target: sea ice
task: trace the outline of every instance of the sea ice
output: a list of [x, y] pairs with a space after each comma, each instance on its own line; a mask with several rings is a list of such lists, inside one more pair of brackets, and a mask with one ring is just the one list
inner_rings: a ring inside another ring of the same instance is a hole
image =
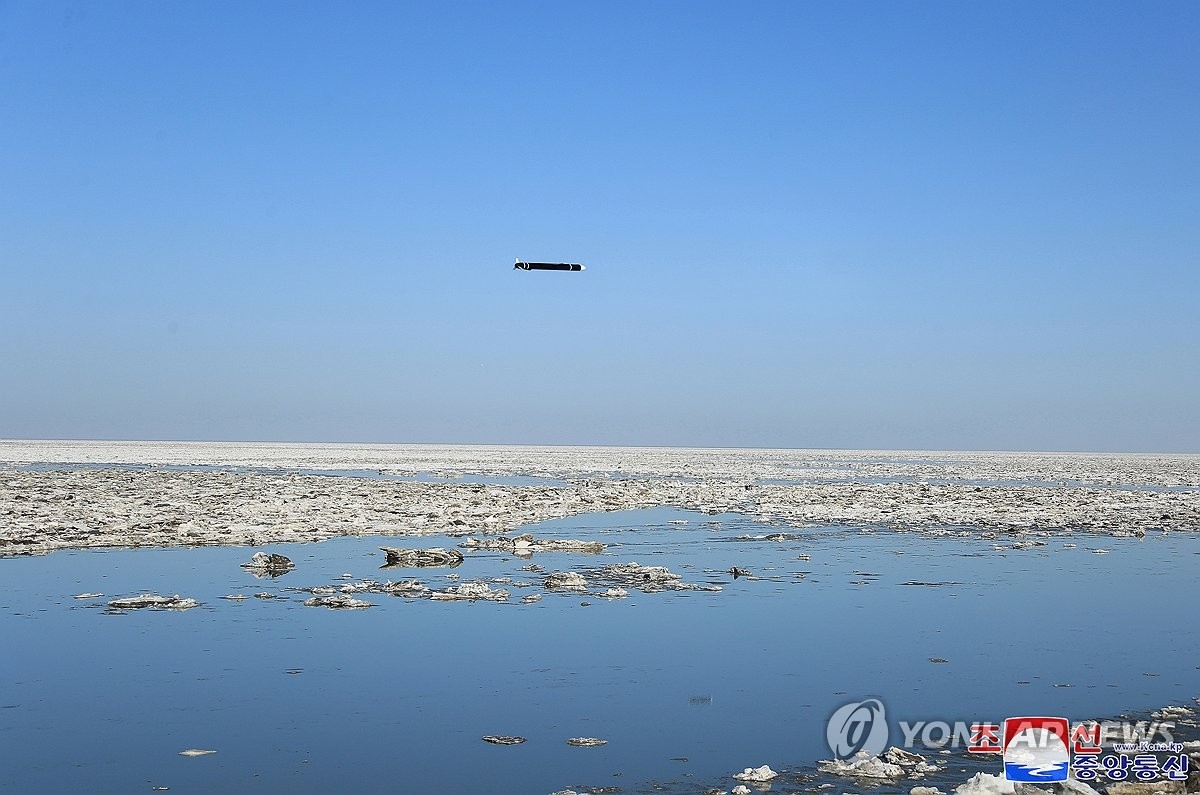
[[820, 762], [818, 768], [825, 773], [856, 778], [879, 779], [897, 779], [907, 776], [915, 777], [936, 771], [937, 767], [929, 762], [921, 755], [892, 746], [882, 756], [873, 756], [864, 751], [860, 751], [853, 760], [833, 760]]
[[635, 585], [668, 583], [678, 581], [682, 579], [681, 575], [676, 574], [661, 566], [643, 566], [635, 562], [621, 564], [608, 564], [601, 568], [601, 576], [605, 578], [627, 582]]
[[[1074, 778], [1069, 778], [1057, 783], [1060, 790], [1060, 795], [1100, 795], [1097, 791], [1089, 785]], [[1111, 792], [1111, 785], [1105, 790]], [[1163, 786], [1160, 781], [1159, 786]]]
[[461, 564], [464, 558], [460, 551], [453, 549], [438, 548], [420, 549], [406, 549], [394, 547], [380, 547], [386, 554], [386, 565], [390, 567], [439, 567], [443, 566], [456, 567]]
[[1000, 775], [994, 775], [980, 772], [975, 774], [972, 778], [955, 789], [955, 795], [1014, 795], [1014, 784]]
[[587, 581], [583, 576], [575, 572], [556, 572], [549, 575], [545, 578], [543, 584], [545, 588], [552, 590], [570, 590], [581, 591], [587, 589]]
[[904, 769], [896, 764], [885, 762], [877, 756], [872, 756], [863, 750], [852, 760], [834, 760], [822, 761], [817, 765], [820, 771], [833, 775], [879, 779], [898, 779], [905, 775]]
[[336, 609], [361, 609], [373, 606], [371, 602], [354, 598], [345, 594], [335, 594], [323, 596], [315, 596], [305, 601], [304, 604], [311, 607], [326, 607]]
[[1181, 781], [1163, 781], [1124, 781], [1111, 783], [1105, 789], [1105, 795], [1182, 795], [1186, 790], [1186, 785]]
[[510, 591], [503, 589], [492, 589], [487, 583], [473, 582], [464, 582], [459, 585], [449, 587], [443, 590], [435, 590], [430, 593], [430, 599], [447, 601], [466, 600], [472, 601], [477, 600], [505, 601], [510, 597]]
[[121, 609], [135, 609], [148, 608], [182, 610], [198, 606], [197, 600], [190, 598], [182, 598], [178, 595], [170, 596], [164, 596], [153, 594], [144, 594], [139, 596], [110, 600], [108, 604], [110, 608]]
[[251, 561], [240, 565], [257, 576], [268, 576], [273, 577], [281, 575], [295, 568], [295, 564], [287, 557], [279, 554], [260, 552], [253, 553]]
[[531, 555], [536, 552], [566, 552], [599, 553], [604, 551], [605, 545], [599, 542], [570, 539], [537, 539], [531, 534], [526, 533], [513, 538], [501, 537], [486, 539], [467, 538], [464, 542], [460, 543], [460, 547], [473, 550], [507, 552], [521, 556]]
[[922, 755], [893, 746], [888, 748], [881, 758], [886, 762], [902, 767], [910, 776], [936, 772], [937, 766], [927, 761]]
[[731, 776], [736, 780], [750, 782], [766, 782], [776, 778], [779, 774], [771, 769], [768, 765], [764, 765], [758, 768], [746, 768], [742, 772]]
[[[1200, 527], [1200, 457], [978, 453], [883, 453], [847, 451], [541, 448], [0, 441], [0, 513], [11, 518], [0, 531], [0, 555], [35, 554], [66, 548], [129, 546], [238, 545], [312, 541], [347, 535], [501, 534], [541, 520], [594, 512], [668, 505], [708, 512], [735, 511], [760, 521], [793, 526], [835, 525], [934, 531], [955, 527], [975, 533], [1026, 532], [1040, 528], [1135, 537], [1153, 531], [1194, 530]], [[468, 483], [407, 481], [301, 474], [299, 470], [511, 475], [535, 473], [568, 479], [567, 485], [495, 486], [487, 489]], [[786, 483], [760, 485], [748, 492], [746, 482], [782, 478]], [[53, 471], [23, 465], [40, 462], [65, 464]], [[62, 500], [63, 493], [87, 493], [88, 500]], [[167, 469], [160, 464], [206, 467], [202, 469]], [[122, 470], [103, 468], [105, 464], [125, 464]]]

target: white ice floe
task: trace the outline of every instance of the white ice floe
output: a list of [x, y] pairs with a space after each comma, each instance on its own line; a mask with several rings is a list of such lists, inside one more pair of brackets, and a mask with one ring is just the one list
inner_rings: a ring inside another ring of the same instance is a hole
[[819, 762], [818, 767], [823, 773], [858, 778], [887, 779], [896, 779], [904, 777], [905, 773], [904, 769], [898, 765], [885, 762], [877, 756], [873, 756], [862, 750], [853, 760], [830, 760]]
[[582, 575], [576, 572], [556, 572], [548, 575], [543, 582], [544, 587], [551, 590], [567, 590], [582, 591], [587, 589], [587, 581]]
[[[136, 546], [253, 545], [313, 541], [348, 535], [422, 536], [507, 533], [534, 522], [579, 514], [666, 505], [712, 513], [737, 512], [765, 522], [796, 527], [839, 524], [859, 527], [933, 530], [953, 526], [979, 533], [1022, 532], [1047, 527], [1117, 536], [1196, 529], [1200, 521], [1200, 457], [978, 453], [874, 453], [869, 451], [727, 450], [468, 447], [0, 441], [5, 488], [0, 490], [0, 511], [13, 520], [0, 529], [0, 550], [5, 555], [40, 553], [66, 548]], [[480, 487], [462, 482], [424, 482], [299, 474], [301, 470], [364, 470], [403, 474], [538, 474], [570, 479], [565, 484]], [[52, 472], [19, 465], [36, 462], [135, 465], [138, 471], [68, 467]], [[215, 470], [183, 471], [159, 464], [208, 465]], [[744, 484], [773, 478], [788, 480], [788, 484], [762, 484], [749, 493]], [[64, 492], [88, 494], [88, 500], [62, 500]]]
[[882, 759], [886, 762], [900, 766], [911, 776], [935, 772], [938, 770], [937, 766], [927, 761], [922, 755], [893, 746], [882, 755]]
[[355, 598], [346, 594], [332, 594], [312, 597], [304, 602], [305, 606], [318, 607], [325, 607], [335, 609], [363, 609], [373, 606], [371, 602]]
[[570, 539], [537, 539], [532, 534], [527, 533], [511, 538], [502, 536], [495, 538], [480, 539], [469, 537], [459, 544], [460, 547], [473, 550], [509, 552], [519, 556], [528, 556], [538, 552], [566, 552], [599, 553], [604, 551], [605, 545], [599, 542]]
[[[1060, 790], [1060, 795], [1100, 795], [1097, 790], [1084, 782], [1069, 777], [1057, 784]], [[1106, 792], [1115, 795], [1113, 791], [1113, 784], [1106, 788]], [[1162, 783], [1159, 783], [1156, 788], [1161, 787]]]
[[877, 779], [897, 779], [905, 777], [918, 777], [938, 770], [937, 766], [929, 762], [921, 755], [892, 746], [881, 756], [874, 756], [862, 750], [851, 760], [833, 760], [820, 762], [818, 766], [821, 771], [829, 774], [854, 778]]
[[955, 788], [955, 795], [1012, 795], [1015, 791], [1014, 784], [1001, 775], [995, 775], [979, 772], [965, 783]]
[[731, 776], [736, 780], [750, 782], [766, 782], [776, 778], [779, 774], [771, 769], [768, 765], [763, 765], [758, 768], [745, 768], [742, 772]]
[[430, 598], [435, 600], [452, 601], [470, 601], [479, 600], [506, 601], [510, 596], [510, 592], [505, 589], [492, 589], [487, 583], [473, 582], [464, 582], [459, 585], [449, 587], [443, 590], [435, 590], [430, 593]]
[[377, 586], [377, 591], [399, 596], [420, 596], [426, 594], [429, 590], [429, 588], [417, 580], [406, 580], [397, 582], [387, 581]]
[[199, 602], [192, 598], [182, 597], [178, 595], [164, 596], [153, 594], [143, 594], [138, 596], [109, 600], [108, 606], [115, 609], [138, 609], [147, 608], [160, 609], [183, 610], [198, 606]]
[[669, 584], [682, 580], [682, 576], [672, 572], [664, 566], [644, 566], [635, 562], [619, 564], [609, 564], [602, 567], [599, 574], [600, 577], [637, 586], [649, 586]]

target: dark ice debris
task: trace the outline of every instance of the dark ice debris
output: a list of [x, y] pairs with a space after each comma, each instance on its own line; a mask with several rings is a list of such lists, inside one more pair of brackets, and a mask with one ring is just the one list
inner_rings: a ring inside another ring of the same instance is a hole
[[379, 547], [386, 554], [386, 567], [434, 567], [443, 566], [456, 567], [460, 565], [464, 558], [463, 554], [455, 549], [438, 548], [422, 549], [407, 549], [392, 547]]
[[285, 574], [295, 568], [295, 564], [285, 556], [273, 553], [257, 552], [252, 555], [251, 561], [240, 565], [257, 577], [277, 577]]
[[487, 735], [482, 738], [485, 742], [500, 745], [514, 745], [526, 742], [526, 738], [517, 736]]

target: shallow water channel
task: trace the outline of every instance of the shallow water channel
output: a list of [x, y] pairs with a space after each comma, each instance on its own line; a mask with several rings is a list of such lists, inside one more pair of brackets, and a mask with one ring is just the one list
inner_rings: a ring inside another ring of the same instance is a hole
[[[664, 508], [574, 517], [527, 527], [537, 537], [594, 540], [610, 545], [603, 554], [539, 553], [530, 558], [472, 550], [458, 569], [381, 570], [380, 546], [453, 547], [459, 538], [355, 538], [261, 548], [291, 557], [296, 570], [275, 579], [257, 579], [239, 566], [256, 550], [246, 548], [80, 551], [0, 560], [0, 759], [0, 792], [137, 793], [168, 786], [171, 793], [434, 792], [542, 795], [569, 787], [619, 787], [625, 792], [692, 792], [733, 785], [728, 774], [764, 764], [794, 774], [829, 756], [824, 723], [835, 707], [870, 696], [881, 697], [892, 720], [997, 721], [1011, 715], [1062, 715], [1077, 721], [1190, 701], [1200, 693], [1200, 628], [1194, 620], [1200, 539], [1179, 534], [1134, 540], [1076, 534], [1045, 537], [1045, 547], [996, 550], [1001, 541], [841, 528], [799, 530]], [[414, 577], [437, 589], [472, 579], [508, 578], [509, 602], [449, 602], [366, 593], [374, 607], [359, 611], [305, 607], [302, 588]], [[668, 567], [687, 582], [723, 590], [638, 591], [614, 600], [587, 594], [546, 592], [531, 562], [552, 573], [629, 562]], [[187, 611], [112, 611], [108, 600], [146, 592], [190, 596], [202, 604]], [[493, 746], [480, 739], [490, 734], [527, 737], [521, 746]], [[602, 748], [574, 748], [565, 740], [583, 736], [609, 740]], [[190, 747], [218, 752], [199, 758], [178, 755]], [[731, 577], [735, 565], [752, 576]]]

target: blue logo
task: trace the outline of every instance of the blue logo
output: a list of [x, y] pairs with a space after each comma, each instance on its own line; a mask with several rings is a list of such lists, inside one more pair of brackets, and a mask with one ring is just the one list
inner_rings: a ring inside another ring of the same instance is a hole
[[1065, 781], [1068, 776], [1068, 762], [1049, 764], [1035, 765], [1012, 762], [1004, 762], [1004, 775], [1007, 780], [1014, 782], [1046, 782]]
[[826, 733], [829, 746], [837, 759], [850, 759], [863, 750], [872, 756], [880, 754], [886, 747], [888, 740], [888, 730], [884, 705], [881, 700], [873, 698], [844, 705], [835, 711], [828, 721]]
[[1046, 717], [1007, 718], [1004, 727], [1004, 740], [1003, 757], [1005, 778], [1010, 781], [1031, 783], [1064, 781], [1068, 778], [1069, 764], [1069, 725], [1066, 719]]

